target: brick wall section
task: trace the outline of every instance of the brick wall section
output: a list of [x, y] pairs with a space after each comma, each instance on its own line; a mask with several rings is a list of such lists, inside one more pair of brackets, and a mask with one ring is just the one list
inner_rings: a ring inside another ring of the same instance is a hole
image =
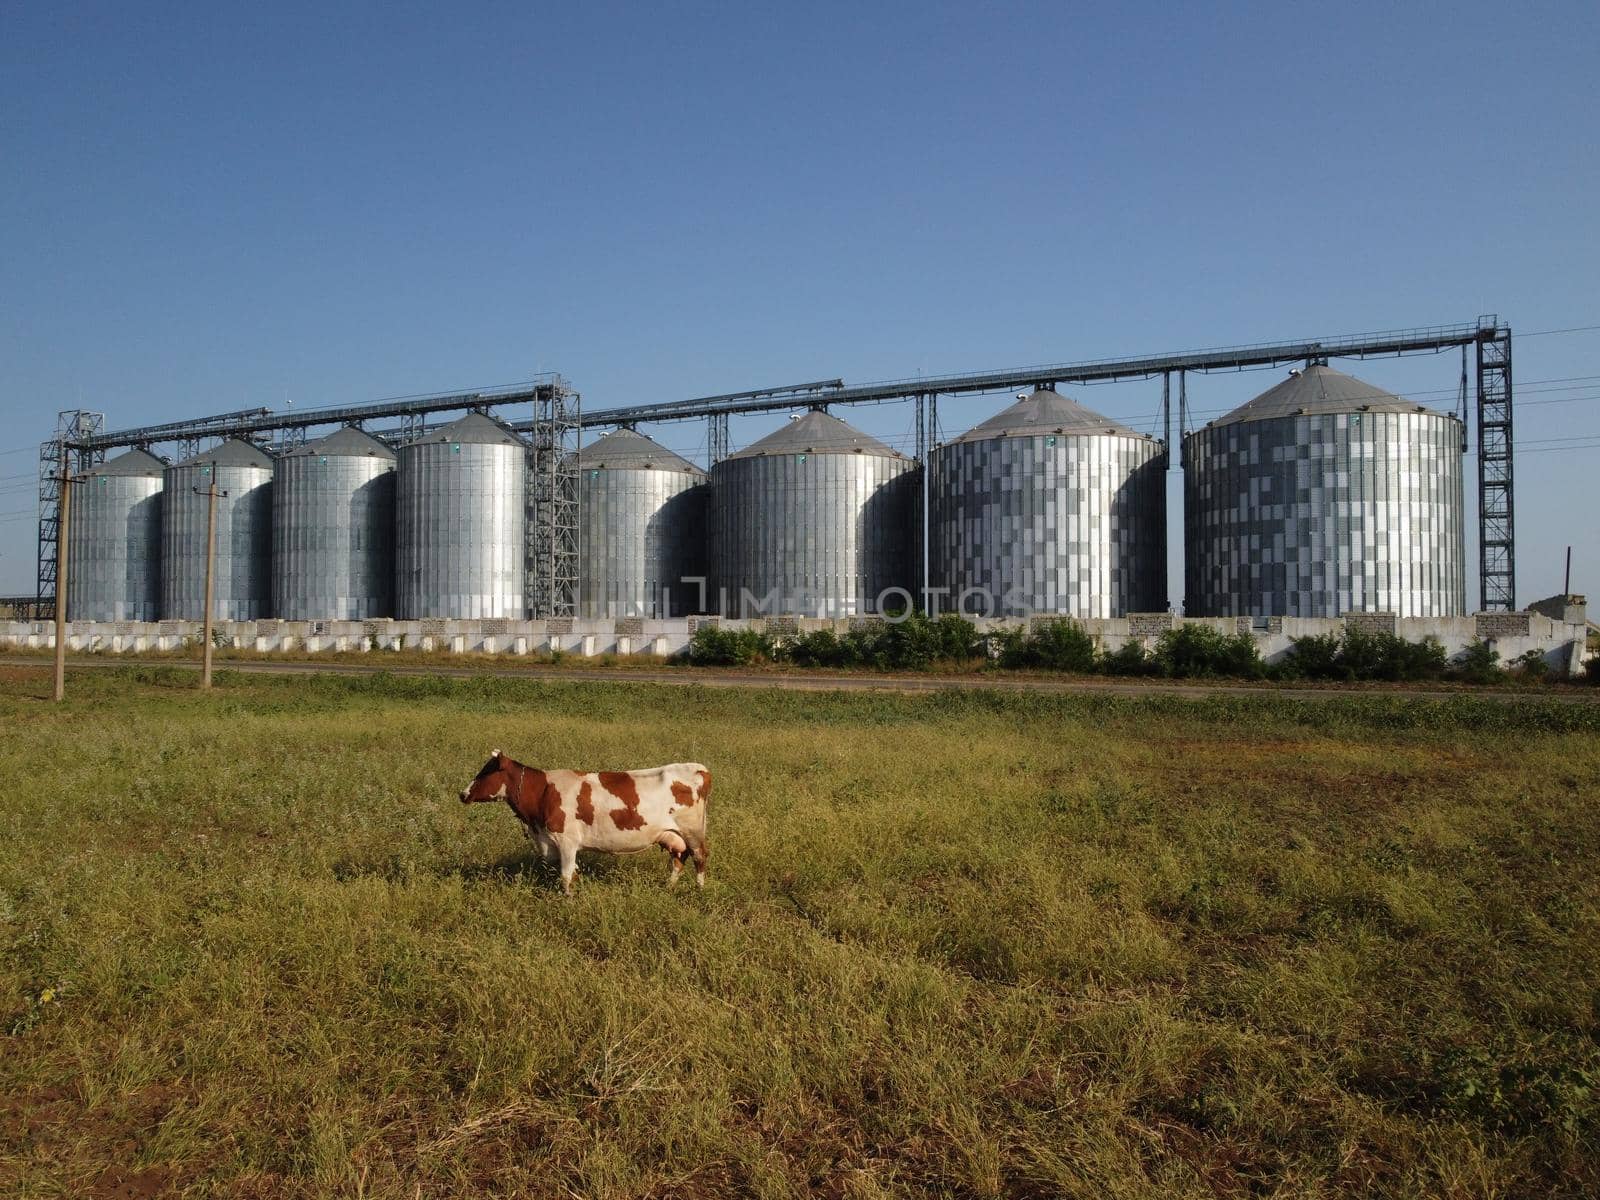
[[1397, 630], [1397, 617], [1395, 613], [1370, 612], [1372, 613], [1348, 613], [1344, 615], [1345, 629], [1370, 634], [1382, 634], [1395, 635]]
[[1483, 612], [1475, 615], [1475, 628], [1477, 637], [1484, 640], [1514, 637], [1528, 637], [1531, 633], [1530, 613], [1524, 612]]
[[765, 619], [765, 629], [767, 633], [776, 636], [786, 636], [798, 634], [799, 630], [798, 618], [790, 616], [778, 616]]
[[547, 633], [553, 635], [570, 635], [573, 630], [573, 617], [555, 617], [549, 619], [547, 623]]
[[1161, 613], [1130, 613], [1127, 617], [1130, 635], [1135, 638], [1147, 638], [1158, 637], [1175, 626], [1175, 616], [1169, 612]]
[[617, 636], [638, 637], [643, 636], [644, 631], [642, 618], [635, 617], [631, 618], [620, 618], [614, 621], [615, 628], [614, 632]]
[[1035, 616], [1028, 619], [1028, 626], [1030, 631], [1049, 627], [1064, 622], [1082, 627], [1082, 622], [1077, 621], [1070, 617], [1058, 614], [1054, 615]]
[[701, 628], [718, 628], [720, 624], [720, 618], [715, 616], [692, 616], [687, 618], [688, 626], [688, 631], [691, 635]]
[[1237, 634], [1248, 634], [1254, 636], [1268, 636], [1281, 634], [1283, 630], [1283, 618], [1279, 615], [1260, 619], [1249, 616], [1238, 616], [1236, 620], [1235, 630]]

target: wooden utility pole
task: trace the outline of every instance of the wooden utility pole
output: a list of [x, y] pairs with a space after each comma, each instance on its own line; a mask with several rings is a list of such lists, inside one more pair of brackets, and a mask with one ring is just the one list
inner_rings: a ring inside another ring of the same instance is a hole
[[54, 609], [55, 623], [54, 672], [54, 701], [61, 702], [65, 698], [66, 616], [70, 542], [68, 528], [70, 513], [71, 477], [69, 471], [69, 448], [63, 440], [60, 462], [59, 502], [57, 540], [57, 562]]
[[226, 498], [227, 492], [219, 492], [216, 486], [215, 464], [211, 464], [211, 484], [206, 489], [194, 488], [195, 494], [208, 496], [208, 515], [203, 634], [203, 664], [201, 688], [208, 691], [212, 686], [214, 562], [216, 503], [219, 496]]

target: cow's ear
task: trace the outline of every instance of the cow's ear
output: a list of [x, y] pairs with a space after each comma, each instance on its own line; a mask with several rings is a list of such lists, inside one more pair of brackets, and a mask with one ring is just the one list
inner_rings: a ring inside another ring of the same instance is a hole
[[491, 759], [498, 763], [502, 756], [502, 751], [498, 748], [491, 750]]

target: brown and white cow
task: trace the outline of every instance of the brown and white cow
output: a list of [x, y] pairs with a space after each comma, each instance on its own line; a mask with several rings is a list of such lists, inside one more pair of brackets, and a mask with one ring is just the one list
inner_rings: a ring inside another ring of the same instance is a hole
[[559, 857], [563, 890], [571, 894], [579, 849], [588, 849], [619, 853], [638, 852], [657, 844], [669, 851], [673, 860], [668, 886], [676, 882], [686, 857], [694, 858], [697, 883], [704, 887], [708, 855], [706, 828], [711, 776], [707, 768], [699, 763], [679, 763], [646, 770], [585, 772], [563, 769], [547, 771], [521, 764], [496, 749], [460, 798], [463, 804], [504, 800], [522, 822], [548, 862]]

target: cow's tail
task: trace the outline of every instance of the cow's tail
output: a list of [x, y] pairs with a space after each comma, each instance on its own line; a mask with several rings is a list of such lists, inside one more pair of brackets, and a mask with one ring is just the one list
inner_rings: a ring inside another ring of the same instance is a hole
[[710, 771], [702, 765], [696, 764], [696, 793], [699, 803], [700, 810], [699, 831], [702, 841], [706, 838], [709, 813], [709, 805], [712, 786], [712, 777]]

